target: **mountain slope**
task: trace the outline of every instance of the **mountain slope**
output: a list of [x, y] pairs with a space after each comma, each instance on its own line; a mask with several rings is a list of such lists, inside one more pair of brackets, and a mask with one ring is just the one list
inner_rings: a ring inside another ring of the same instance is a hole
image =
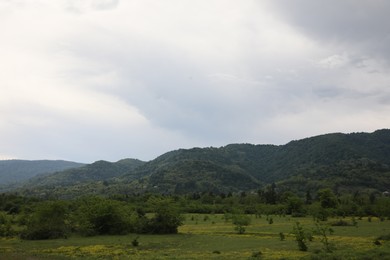
[[84, 164], [75, 162], [56, 160], [38, 160], [34, 161], [22, 160], [4, 160], [0, 162], [0, 184], [8, 184], [14, 182], [26, 180], [40, 174], [51, 173], [73, 168], [77, 168], [83, 166]]
[[27, 187], [36, 194], [40, 192], [51, 193], [56, 188], [57, 195], [65, 193], [69, 196], [91, 192], [101, 194], [156, 192], [180, 194], [198, 192], [232, 192], [256, 190], [272, 183], [276, 183], [279, 190], [289, 190], [300, 192], [328, 187], [341, 191], [359, 191], [363, 190], [382, 191], [389, 189], [390, 185], [390, 130], [384, 129], [369, 133], [360, 133], [344, 134], [340, 133], [328, 134], [292, 141], [285, 145], [270, 145], [232, 144], [218, 148], [202, 148], [182, 149], [166, 153], [149, 162], [143, 162], [134, 160], [112, 163], [101, 161], [76, 169], [40, 177], [30, 181]]
[[[345, 189], [352, 186], [356, 189], [364, 188], [383, 189], [390, 184], [389, 168], [390, 162], [390, 130], [385, 129], [376, 131], [374, 133], [330, 134], [307, 138], [279, 146], [269, 145], [234, 144], [219, 148], [196, 148], [169, 152], [147, 163], [127, 176], [146, 176], [141, 183], [144, 190], [156, 190], [162, 192], [186, 192], [211, 190], [216, 191], [226, 191], [251, 190], [264, 184], [278, 182], [288, 189], [290, 183], [285, 180], [295, 181], [299, 176], [301, 183], [299, 189], [309, 189], [309, 186], [302, 185], [302, 181], [315, 187], [336, 186]], [[121, 180], [128, 181], [126, 174]]]
[[105, 181], [123, 175], [125, 172], [132, 171], [145, 163], [141, 161], [136, 159], [124, 159], [114, 163], [106, 161], [101, 160], [85, 166], [79, 168], [66, 170], [61, 172], [53, 173], [55, 174], [37, 176], [29, 180], [27, 186], [31, 187], [38, 186], [54, 187], [57, 186], [68, 186], [96, 181]]

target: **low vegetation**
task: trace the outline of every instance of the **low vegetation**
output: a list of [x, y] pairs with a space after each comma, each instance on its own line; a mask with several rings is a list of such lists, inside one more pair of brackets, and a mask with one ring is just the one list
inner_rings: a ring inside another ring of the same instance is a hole
[[[91, 196], [73, 200], [48, 200], [25, 198], [15, 195], [1, 194], [0, 212], [0, 259], [48, 258], [53, 259], [83, 258], [92, 259], [269, 259], [385, 259], [390, 257], [390, 212], [387, 206], [390, 198], [378, 196], [375, 200], [370, 200], [370, 194], [360, 194], [359, 199], [364, 202], [353, 206], [357, 214], [347, 211], [345, 203], [349, 204], [353, 203], [353, 198], [347, 194], [338, 195], [329, 190], [321, 191], [308, 203], [293, 194], [279, 194], [275, 188], [273, 203], [266, 203], [261, 192], [254, 194], [238, 194], [226, 195], [202, 194], [198, 196], [166, 196], [149, 194], [134, 196], [118, 196], [110, 198]], [[302, 200], [298, 207], [291, 208], [290, 198]], [[17, 210], [9, 205], [17, 206]]]

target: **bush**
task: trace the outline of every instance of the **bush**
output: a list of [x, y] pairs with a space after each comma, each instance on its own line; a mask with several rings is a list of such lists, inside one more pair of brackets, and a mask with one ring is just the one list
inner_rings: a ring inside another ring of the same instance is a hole
[[307, 235], [306, 235], [304, 230], [302, 226], [301, 226], [299, 222], [296, 222], [294, 226], [293, 225], [293, 229], [292, 233], [295, 235], [295, 239], [298, 245], [299, 250], [302, 251], [307, 251], [308, 248], [306, 244]]
[[14, 235], [15, 233], [12, 228], [10, 216], [2, 212], [0, 212], [0, 237], [10, 237]]
[[21, 234], [21, 239], [36, 240], [47, 239], [66, 238], [68, 231], [68, 227], [66, 223], [66, 218], [68, 210], [66, 206], [63, 202], [45, 202], [38, 205], [33, 212], [30, 218], [27, 219], [27, 227]]
[[106, 234], [115, 235], [125, 234], [136, 230], [135, 226], [138, 221], [138, 217], [136, 213], [127, 207], [124, 203], [117, 201], [95, 197], [92, 198], [84, 199], [80, 204], [74, 217], [75, 221], [76, 230], [85, 236], [102, 235]]
[[232, 221], [233, 219], [233, 223], [235, 226], [235, 230], [240, 234], [246, 233], [245, 232], [245, 226], [246, 226], [250, 225], [251, 221], [250, 217], [242, 214], [237, 214], [239, 215], [233, 215]]
[[158, 199], [151, 202], [154, 206], [155, 214], [153, 218], [149, 220], [146, 226], [146, 232], [156, 234], [174, 234], [178, 232], [178, 228], [183, 222], [183, 218], [182, 216], [171, 200], [165, 199]]
[[352, 223], [346, 222], [348, 221], [342, 220], [340, 218], [340, 220], [332, 222], [330, 222], [330, 225], [333, 226], [354, 226], [354, 224]]
[[258, 252], [253, 252], [251, 257], [254, 258], [259, 258], [257, 259], [262, 258], [262, 252], [260, 251], [256, 251]]
[[135, 237], [137, 238], [133, 239], [131, 243], [132, 243], [132, 246], [137, 247], [139, 246], [139, 243], [138, 238], [140, 237]]
[[382, 235], [377, 238], [377, 240], [381, 240], [390, 241], [390, 234], [385, 234], [387, 235]]

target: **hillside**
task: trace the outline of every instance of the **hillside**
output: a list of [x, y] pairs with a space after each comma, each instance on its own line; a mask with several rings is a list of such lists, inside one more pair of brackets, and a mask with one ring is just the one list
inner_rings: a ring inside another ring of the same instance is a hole
[[34, 161], [24, 160], [2, 160], [0, 163], [0, 185], [9, 184], [14, 182], [26, 180], [40, 174], [45, 174], [52, 173], [69, 169], [73, 168], [77, 168], [82, 166], [85, 164], [73, 162], [58, 160], [38, 160]]
[[[274, 182], [282, 189], [311, 189], [316, 190], [323, 187], [329, 187], [346, 190], [353, 189], [368, 189], [387, 190], [390, 184], [390, 130], [379, 130], [373, 133], [329, 134], [293, 141], [285, 145], [278, 146], [272, 145], [234, 144], [219, 148], [196, 148], [185, 150], [179, 150], [167, 153], [148, 163], [128, 175], [146, 176], [141, 183], [143, 188], [147, 190], [156, 190], [160, 192], [179, 193], [202, 191], [224, 192], [229, 191], [252, 190]], [[123, 176], [121, 180], [126, 181], [128, 176]]]
[[145, 163], [141, 161], [136, 159], [124, 159], [114, 163], [106, 161], [101, 160], [85, 166], [79, 168], [67, 170], [48, 175], [40, 175], [33, 178], [28, 181], [28, 186], [44, 186], [48, 187], [53, 186], [68, 186], [96, 181], [106, 181], [120, 176], [129, 171], [134, 171], [138, 167]]
[[111, 194], [120, 193], [124, 194], [150, 192], [177, 194], [200, 192], [212, 192], [217, 193], [224, 192], [255, 191], [272, 183], [276, 183], [279, 190], [290, 190], [303, 193], [308, 190], [316, 191], [320, 188], [329, 187], [337, 191], [382, 191], [390, 189], [390, 130], [385, 129], [369, 133], [358, 133], [344, 134], [340, 133], [328, 134], [292, 141], [285, 145], [269, 145], [233, 144], [218, 148], [202, 148], [182, 149], [166, 153], [151, 161], [134, 163], [130, 168], [120, 167], [116, 163], [98, 162], [76, 170], [70, 170], [31, 180], [28, 185], [29, 191], [53, 193], [53, 188], [57, 186], [55, 193], [70, 196], [88, 193]]

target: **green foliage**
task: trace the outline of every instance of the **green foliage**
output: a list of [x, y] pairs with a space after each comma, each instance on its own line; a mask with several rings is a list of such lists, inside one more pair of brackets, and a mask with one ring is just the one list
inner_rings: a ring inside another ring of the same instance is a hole
[[326, 209], [331, 208], [336, 208], [336, 207], [338, 203], [337, 198], [331, 189], [323, 189], [318, 191], [318, 195], [320, 203], [322, 208]]
[[150, 220], [146, 229], [151, 233], [158, 234], [174, 234], [178, 232], [178, 227], [183, 224], [183, 218], [178, 209], [174, 204], [172, 200], [168, 199], [155, 199], [150, 202], [153, 206], [154, 211], [155, 213], [154, 217]]
[[136, 247], [140, 246], [139, 245], [138, 237], [139, 239], [138, 235], [137, 237], [133, 239], [131, 243], [132, 245], [132, 246]]
[[286, 214], [300, 214], [304, 213], [303, 206], [304, 204], [301, 198], [299, 198], [296, 194], [292, 194], [290, 191], [287, 195], [285, 194], [284, 202], [286, 205]]
[[62, 238], [67, 236], [68, 230], [67, 220], [68, 208], [65, 202], [57, 201], [49, 201], [47, 202], [43, 202], [38, 205], [34, 208], [31, 216], [28, 220], [26, 229], [22, 232], [21, 237], [24, 239], [32, 240], [49, 239]]
[[15, 233], [15, 232], [12, 228], [12, 221], [11, 216], [10, 216], [4, 212], [1, 212], [0, 210], [0, 237], [10, 237], [14, 235]]
[[296, 222], [293, 227], [292, 233], [295, 237], [296, 243], [297, 241], [298, 249], [301, 251], [307, 251], [308, 248], [306, 244], [307, 236], [307, 235], [302, 225], [298, 222]]
[[248, 216], [244, 214], [234, 214], [232, 217], [232, 222], [235, 226], [235, 230], [240, 234], [246, 233], [245, 232], [245, 226], [246, 226], [250, 225], [251, 221], [251, 218]]
[[138, 219], [133, 216], [131, 210], [123, 203], [116, 201], [96, 197], [84, 198], [79, 202], [80, 204], [74, 216], [75, 225], [77, 230], [82, 234], [87, 236], [109, 234], [125, 234], [135, 230], [134, 226], [133, 226]]
[[[64, 196], [61, 191], [59, 195], [56, 191], [57, 186], [64, 188], [71, 189], [77, 187], [82, 188], [82, 185], [91, 184], [95, 186], [94, 192], [89, 192], [92, 194], [86, 194], [86, 188], [81, 191], [79, 196], [91, 195], [96, 192], [96, 185], [100, 185], [104, 187], [108, 186], [110, 181], [113, 179], [123, 175], [128, 172], [144, 164], [144, 162], [133, 159], [126, 159], [113, 163], [101, 160], [78, 168], [74, 168], [48, 175], [35, 177], [29, 180], [24, 189], [27, 194], [34, 195], [45, 192], [50, 193], [57, 193], [56, 196]], [[99, 189], [104, 193], [105, 189]], [[68, 196], [74, 196], [74, 194], [69, 194]], [[30, 188], [34, 186], [34, 190]]]
[[257, 252], [253, 252], [251, 256], [251, 257], [256, 259], [260, 259], [264, 256], [263, 255], [261, 251], [255, 251]]
[[334, 230], [330, 227], [327, 225], [321, 224], [318, 222], [316, 222], [316, 224], [315, 233], [320, 236], [320, 240], [323, 244], [323, 247], [326, 252], [332, 252], [333, 246], [329, 241], [329, 235], [333, 234], [334, 232]]
[[[319, 235], [316, 235], [314, 241], [306, 244], [310, 247], [306, 252], [297, 251], [297, 243], [292, 235], [287, 235], [291, 231], [294, 220], [289, 216], [284, 217], [275, 215], [273, 217], [277, 225], [267, 225], [264, 218], [256, 218], [252, 214], [251, 219], [250, 234], [244, 235], [232, 234], [232, 225], [223, 221], [223, 214], [208, 214], [210, 221], [203, 221], [205, 214], [197, 214], [191, 213], [186, 215], [183, 226], [179, 227], [179, 235], [154, 235], [146, 234], [141, 236], [138, 247], [132, 246], [132, 242], [137, 235], [132, 234], [124, 236], [108, 235], [89, 237], [84, 237], [73, 235], [66, 239], [42, 241], [21, 241], [17, 238], [9, 239], [1, 239], [0, 246], [0, 259], [195, 259], [250, 259], [253, 253], [260, 251], [263, 253], [262, 258], [267, 259], [358, 259], [389, 259], [390, 253], [390, 244], [384, 240], [380, 240], [381, 246], [373, 245], [374, 239], [383, 231], [385, 235], [389, 227], [390, 221], [379, 222], [376, 218], [373, 222], [361, 221], [359, 228], [333, 227], [337, 235], [334, 239], [337, 244], [337, 249], [330, 253], [323, 251]], [[298, 220], [304, 227], [305, 232], [311, 230], [316, 227], [311, 217], [303, 217]], [[285, 241], [279, 241], [278, 232], [286, 234]], [[146, 205], [147, 216], [152, 216], [149, 205]], [[329, 236], [331, 242], [334, 236]], [[193, 221], [190, 216], [194, 216]], [[195, 220], [199, 220], [198, 225]], [[212, 225], [213, 220], [216, 224]]]
[[378, 237], [377, 236], [377, 240], [381, 240], [390, 241], [390, 234], [385, 234], [387, 235], [382, 235]]
[[351, 223], [347, 221], [340, 219], [339, 220], [328, 223], [332, 226], [355, 226], [357, 224], [356, 220]]
[[[338, 192], [370, 191], [370, 202], [374, 207], [378, 207], [377, 201], [379, 193], [385, 191], [390, 186], [390, 143], [390, 130], [385, 129], [369, 134], [362, 133], [344, 134], [330, 134], [294, 141], [282, 146], [265, 145], [235, 144], [217, 148], [203, 148], [183, 149], [166, 153], [151, 161], [145, 163], [138, 160], [128, 159], [114, 163], [99, 161], [77, 169], [69, 170], [35, 178], [20, 190], [25, 194], [48, 197], [73, 198], [88, 194], [112, 195], [117, 194], [127, 195], [133, 193], [154, 192], [169, 194], [212, 193], [216, 194], [243, 191], [247, 194], [251, 191], [261, 189], [259, 198], [268, 204], [286, 203], [286, 213], [304, 214], [301, 202], [304, 201], [307, 205], [311, 203], [316, 194], [311, 194], [306, 192], [329, 188]], [[336, 208], [338, 203], [331, 197], [325, 197], [320, 199], [323, 208]], [[299, 201], [295, 196], [284, 202], [282, 196], [287, 189], [298, 195]], [[390, 207], [380, 206], [381, 216], [390, 216]], [[349, 205], [346, 210], [353, 212], [353, 206]], [[204, 196], [204, 200], [212, 198]], [[254, 211], [249, 206], [248, 211]]]

